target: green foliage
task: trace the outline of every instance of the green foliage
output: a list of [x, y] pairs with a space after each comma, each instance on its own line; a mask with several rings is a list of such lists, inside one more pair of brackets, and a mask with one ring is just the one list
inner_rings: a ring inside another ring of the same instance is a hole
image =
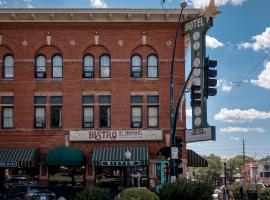
[[259, 199], [262, 200], [270, 200], [270, 188], [265, 188], [267, 189], [259, 190]]
[[[232, 199], [239, 200], [241, 199], [240, 192], [240, 187], [244, 185], [241, 184], [243, 183], [231, 183], [233, 184], [229, 185], [229, 189], [230, 195], [234, 198]], [[250, 188], [249, 187], [247, 188], [245, 184], [245, 187], [243, 187], [244, 199], [248, 198], [247, 197], [247, 195], [246, 190]]]
[[188, 200], [211, 200], [214, 189], [213, 185], [207, 182], [193, 182], [177, 181], [179, 182], [169, 183], [163, 186], [160, 192], [159, 197], [160, 195], [160, 200], [177, 200], [181, 199]]
[[[228, 168], [233, 170], [234, 173], [237, 173], [241, 171], [241, 167], [243, 166], [243, 157], [242, 155], [238, 155], [228, 160], [227, 166]], [[254, 162], [255, 160], [254, 158], [247, 156], [245, 156], [245, 162], [247, 163]]]
[[95, 187], [90, 187], [92, 188], [88, 188], [84, 190], [83, 191], [76, 194], [74, 200], [109, 200], [109, 191], [106, 189]]
[[116, 198], [114, 199], [121, 200], [159, 200], [159, 197], [154, 193], [146, 189], [142, 188], [131, 188], [123, 191], [119, 194], [118, 198]]

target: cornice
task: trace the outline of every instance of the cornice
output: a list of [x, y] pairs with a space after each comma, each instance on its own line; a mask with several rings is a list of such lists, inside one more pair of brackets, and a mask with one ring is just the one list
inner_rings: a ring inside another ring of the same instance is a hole
[[[180, 13], [180, 9], [0, 9], [0, 22], [130, 22], [177, 22]], [[184, 9], [183, 14], [182, 21], [186, 21], [197, 16], [201, 13], [202, 9]]]

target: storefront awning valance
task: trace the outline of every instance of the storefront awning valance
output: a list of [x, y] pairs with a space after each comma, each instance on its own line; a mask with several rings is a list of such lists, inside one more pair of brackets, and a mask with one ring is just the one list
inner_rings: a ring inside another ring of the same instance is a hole
[[83, 155], [78, 149], [70, 147], [59, 147], [52, 149], [48, 154], [46, 158], [46, 165], [51, 166], [80, 166], [84, 164], [84, 157]]
[[[108, 166], [116, 166], [135, 165], [148, 165], [149, 155], [148, 151], [148, 147], [144, 146], [127, 146], [123, 147], [118, 146], [114, 147], [98, 147], [94, 148], [92, 159], [92, 161], [94, 165]], [[127, 160], [125, 153], [129, 151], [132, 158], [128, 159]]]
[[194, 152], [195, 151], [189, 150], [187, 148], [187, 153], [188, 167], [206, 167], [208, 166], [208, 162], [201, 156]]
[[24, 147], [2, 147], [4, 148], [0, 148], [0, 168], [5, 168], [24, 167], [34, 167], [38, 166], [39, 151], [40, 150], [36, 148]]

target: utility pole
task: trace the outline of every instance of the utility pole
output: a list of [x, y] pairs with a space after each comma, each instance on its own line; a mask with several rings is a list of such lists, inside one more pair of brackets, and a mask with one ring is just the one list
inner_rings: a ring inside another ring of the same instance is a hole
[[[243, 154], [243, 158], [242, 171], [242, 179], [244, 179], [245, 167], [245, 142], [243, 138], [243, 148], [242, 146]], [[245, 184], [245, 181], [244, 182]]]

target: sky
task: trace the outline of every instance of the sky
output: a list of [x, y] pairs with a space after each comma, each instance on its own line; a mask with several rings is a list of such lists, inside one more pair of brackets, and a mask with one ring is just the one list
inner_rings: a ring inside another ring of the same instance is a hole
[[[220, 156], [229, 158], [238, 155], [242, 154], [242, 144], [245, 139], [246, 154], [255, 158], [260, 158], [270, 155], [270, 16], [269, 12], [270, 4], [270, 0], [215, 0], [221, 14], [214, 19], [214, 26], [208, 31], [206, 36], [207, 54], [210, 58], [218, 61], [217, 69], [218, 73], [218, 95], [208, 98], [208, 120], [209, 124], [216, 127], [216, 141], [197, 142], [188, 144], [187, 147], [202, 155], [207, 155], [213, 153]], [[160, 0], [55, 0], [0, 0], [0, 7], [5, 8], [179, 8], [180, 0], [168, 0], [162, 5]], [[188, 0], [188, 8], [203, 8], [208, 4], [209, 0]], [[190, 116], [191, 112], [189, 107], [187, 107], [187, 127], [190, 127], [191, 121]], [[187, 52], [186, 59], [186, 72], [190, 72], [189, 55]]]

